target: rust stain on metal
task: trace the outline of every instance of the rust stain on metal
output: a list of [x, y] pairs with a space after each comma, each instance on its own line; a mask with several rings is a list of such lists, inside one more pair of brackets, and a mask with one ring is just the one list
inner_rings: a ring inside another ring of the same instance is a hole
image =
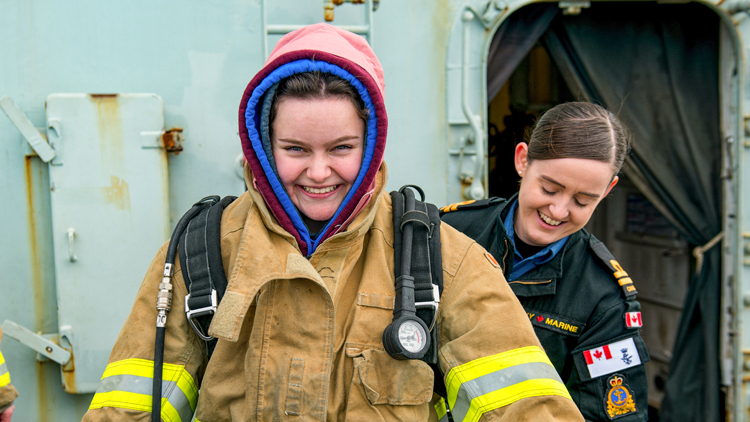
[[37, 405], [39, 421], [41, 422], [45, 422], [49, 420], [49, 416], [53, 414], [50, 410], [49, 401], [47, 391], [47, 386], [44, 362], [37, 362], [36, 367], [36, 374], [37, 378], [36, 382], [37, 388]]
[[110, 178], [111, 182], [111, 186], [105, 188], [106, 196], [106, 201], [115, 205], [117, 208], [130, 211], [130, 207], [129, 188], [127, 182], [113, 175]]
[[[45, 321], [50, 321], [45, 316], [50, 308], [54, 309], [54, 305], [49, 304], [50, 295], [49, 289], [44, 282], [49, 279], [46, 268], [51, 262], [49, 255], [50, 251], [46, 240], [46, 231], [44, 227], [46, 187], [44, 177], [44, 170], [45, 166], [37, 156], [25, 156], [24, 181], [26, 185], [26, 194], [28, 227], [30, 276], [32, 285], [34, 325], [36, 331], [45, 331]], [[41, 422], [48, 422], [55, 414], [52, 408], [54, 404], [53, 389], [58, 387], [48, 382], [51, 375], [56, 377], [57, 365], [53, 366], [47, 362], [37, 362], [35, 367], [36, 375], [36, 399], [37, 420]]]
[[[324, 4], [324, 18], [326, 22], [332, 22], [334, 19], [334, 6], [340, 6], [344, 3], [359, 4], [364, 4], [366, 0], [327, 0]], [[377, 10], [377, 5], [373, 4], [373, 10]], [[377, 1], [373, 2], [377, 4]]]
[[182, 143], [184, 139], [182, 136], [183, 128], [173, 128], [166, 131], [162, 136], [162, 142], [163, 146], [167, 152], [172, 152], [178, 155], [183, 149]]
[[123, 152], [122, 139], [121, 118], [119, 104], [119, 96], [116, 94], [90, 94], [91, 100], [96, 103], [98, 118], [99, 146], [102, 166], [108, 169], [115, 174], [123, 174]]
[[78, 392], [75, 380], [75, 363], [74, 365], [75, 358], [72, 349], [67, 349], [71, 354], [70, 361], [62, 367], [62, 387], [67, 393], [74, 394]]
[[[35, 215], [35, 204], [34, 191], [35, 180], [34, 163], [35, 157], [31, 156], [25, 156], [25, 174], [27, 210], [29, 245], [29, 252], [31, 272], [31, 279], [33, 292], [35, 327], [39, 330], [43, 329], [44, 315], [42, 281], [37, 245], [37, 231]], [[36, 398], [40, 421], [47, 421], [50, 414], [46, 386], [45, 368], [41, 362], [38, 362], [36, 366], [36, 374], [37, 394]]]
[[334, 19], [334, 6], [333, 2], [329, 0], [324, 6], [324, 18], [326, 22], [332, 22]]
[[34, 306], [35, 326], [38, 331], [44, 329], [44, 298], [42, 286], [41, 263], [37, 241], [38, 235], [37, 230], [35, 210], [37, 209], [35, 198], [35, 185], [41, 186], [41, 174], [37, 174], [35, 178], [34, 165], [34, 161], [40, 159], [29, 156], [25, 156], [25, 179], [27, 190], [27, 216], [29, 228], [29, 252], [33, 293]]

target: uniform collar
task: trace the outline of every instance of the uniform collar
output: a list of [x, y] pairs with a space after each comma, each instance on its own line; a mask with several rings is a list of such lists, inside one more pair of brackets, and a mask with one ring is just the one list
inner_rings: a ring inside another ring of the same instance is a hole
[[[556, 256], [560, 255], [560, 251], [562, 250], [570, 236], [567, 236], [547, 246], [535, 254], [529, 257], [521, 257], [517, 250], [514, 246], [514, 264], [512, 270], [509, 275], [509, 280], [513, 281], [553, 260]], [[514, 215], [518, 207], [518, 200], [515, 199], [510, 202], [507, 213], [503, 219], [503, 224], [506, 234], [515, 247]]]

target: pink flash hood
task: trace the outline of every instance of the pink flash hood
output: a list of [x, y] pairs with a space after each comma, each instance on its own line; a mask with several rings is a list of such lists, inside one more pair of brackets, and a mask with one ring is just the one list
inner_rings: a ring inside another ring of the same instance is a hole
[[[255, 76], [245, 90], [239, 109], [239, 131], [244, 154], [255, 179], [255, 185], [279, 223], [297, 239], [301, 252], [308, 257], [327, 238], [344, 229], [371, 198], [375, 185], [376, 175], [383, 159], [387, 130], [387, 116], [385, 111], [383, 70], [376, 56], [364, 38], [358, 35], [324, 23], [320, 23], [302, 28], [285, 35], [277, 44], [263, 67]], [[318, 71], [335, 74], [350, 82], [359, 93], [365, 105], [370, 111], [370, 116], [366, 124], [366, 137], [362, 166], [354, 184], [337, 211], [321, 233], [313, 239], [269, 163], [260, 139], [260, 121], [264, 94], [269, 88], [282, 79], [295, 73]]]

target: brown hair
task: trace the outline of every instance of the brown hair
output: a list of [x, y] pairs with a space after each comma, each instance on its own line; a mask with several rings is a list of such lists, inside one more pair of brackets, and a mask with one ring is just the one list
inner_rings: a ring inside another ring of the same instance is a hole
[[545, 160], [563, 158], [575, 158], [590, 159], [612, 164], [615, 176], [620, 170], [629, 151], [629, 142], [627, 133], [624, 127], [611, 112], [600, 106], [585, 102], [568, 102], [556, 106], [544, 113], [537, 123], [528, 141], [528, 162], [535, 160]]
[[364, 103], [356, 89], [346, 80], [330, 73], [325, 73], [318, 71], [312, 71], [293, 75], [281, 80], [274, 96], [268, 121], [272, 124], [276, 116], [278, 105], [280, 101], [286, 98], [315, 99], [320, 99], [334, 97], [349, 98], [355, 107], [358, 116], [363, 119], [366, 123], [369, 116], [369, 110], [365, 107]]

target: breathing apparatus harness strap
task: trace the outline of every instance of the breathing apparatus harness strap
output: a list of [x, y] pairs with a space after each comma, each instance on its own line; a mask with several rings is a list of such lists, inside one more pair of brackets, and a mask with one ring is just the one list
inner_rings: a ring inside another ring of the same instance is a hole
[[237, 198], [233, 196], [227, 196], [220, 200], [218, 196], [204, 198], [201, 202], [209, 204], [190, 220], [179, 240], [179, 254], [184, 282], [189, 293], [185, 298], [185, 306], [186, 318], [200, 338], [207, 342], [210, 356], [215, 346], [216, 341], [208, 332], [212, 317], [227, 288], [227, 279], [224, 271], [220, 246], [220, 225], [223, 209]]

